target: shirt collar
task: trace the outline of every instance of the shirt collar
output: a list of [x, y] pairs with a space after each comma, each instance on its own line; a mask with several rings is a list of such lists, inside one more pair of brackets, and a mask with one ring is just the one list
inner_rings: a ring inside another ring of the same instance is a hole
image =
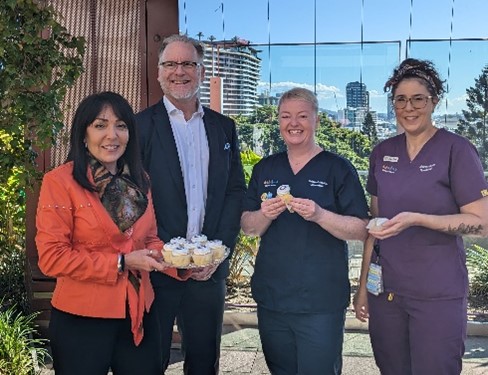
[[[166, 96], [163, 96], [163, 102], [166, 108], [169, 115], [174, 115], [178, 113], [182, 113], [182, 111], [175, 106], [174, 105]], [[195, 116], [195, 114], [201, 118], [203, 118], [204, 114], [203, 106], [201, 104], [199, 100], [197, 102], [198, 106], [196, 111], [193, 116]]]

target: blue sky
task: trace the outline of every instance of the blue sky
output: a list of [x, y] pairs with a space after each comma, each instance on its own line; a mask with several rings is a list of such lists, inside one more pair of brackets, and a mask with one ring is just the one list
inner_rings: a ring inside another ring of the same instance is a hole
[[[281, 46], [272, 47], [270, 54], [266, 45], [262, 47], [262, 83], [259, 90], [271, 89], [272, 94], [297, 85], [313, 88], [315, 79], [317, 93], [322, 106], [333, 110], [345, 107], [345, 83], [362, 80], [370, 91], [372, 108], [382, 112], [386, 111], [386, 97], [382, 90], [383, 84], [396, 64], [405, 57], [407, 39], [435, 39], [488, 38], [488, 0], [316, 0], [317, 19], [316, 28], [316, 39], [317, 43], [338, 42], [361, 42], [361, 31], [364, 41], [387, 41], [391, 43], [371, 44], [356, 44], [328, 45], [316, 47], [317, 70], [314, 78], [314, 46], [285, 47]], [[268, 16], [268, 0], [180, 0], [180, 31], [194, 37], [200, 32], [204, 33], [203, 40], [213, 35], [218, 39], [229, 39], [235, 36], [248, 40], [253, 44], [280, 43], [314, 43], [314, 0], [269, 0], [269, 21]], [[449, 78], [450, 92], [446, 95], [447, 109], [444, 102], [437, 112], [456, 112], [465, 107], [465, 89], [473, 85], [481, 70], [488, 62], [488, 40], [427, 43], [421, 42], [412, 44], [410, 56], [432, 59], [445, 79]]]

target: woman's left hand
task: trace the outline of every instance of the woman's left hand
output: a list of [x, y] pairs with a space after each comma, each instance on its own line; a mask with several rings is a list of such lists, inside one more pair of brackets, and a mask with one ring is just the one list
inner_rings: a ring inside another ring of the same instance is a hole
[[290, 204], [294, 211], [303, 218], [308, 221], [317, 222], [321, 209], [314, 201], [309, 199], [299, 198], [294, 197], [291, 201]]
[[417, 219], [420, 214], [412, 212], [401, 212], [392, 218], [381, 225], [381, 230], [371, 231], [369, 233], [379, 240], [384, 239], [395, 236], [411, 226], [417, 225]]
[[162, 255], [160, 251], [147, 249], [142, 249], [140, 250], [136, 250], [129, 253], [125, 254], [125, 269], [131, 269], [145, 271], [163, 271], [170, 266], [162, 261]]
[[192, 273], [190, 277], [191, 278], [197, 281], [205, 281], [209, 279], [213, 274], [217, 268], [218, 268], [219, 264], [210, 264], [210, 265], [199, 268], [192, 270]]

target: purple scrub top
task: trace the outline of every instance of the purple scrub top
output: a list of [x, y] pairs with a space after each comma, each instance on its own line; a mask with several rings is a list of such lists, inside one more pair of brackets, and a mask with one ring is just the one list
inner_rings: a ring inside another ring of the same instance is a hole
[[[439, 129], [420, 151], [414, 160], [410, 161], [407, 151], [405, 134], [401, 134], [384, 141], [375, 147], [371, 155], [367, 191], [378, 198], [379, 217], [390, 218], [405, 211], [439, 215], [458, 214], [461, 207], [486, 196], [488, 185], [484, 177], [481, 163], [475, 147], [465, 138], [443, 129]], [[380, 262], [383, 268], [385, 290], [409, 297], [423, 299], [446, 299], [466, 296], [468, 284], [465, 250], [461, 236], [456, 236], [421, 227], [411, 227], [396, 236], [380, 241]]]

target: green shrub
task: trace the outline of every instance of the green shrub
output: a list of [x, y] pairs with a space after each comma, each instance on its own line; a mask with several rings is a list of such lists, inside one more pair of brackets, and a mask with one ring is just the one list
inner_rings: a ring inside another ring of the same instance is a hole
[[467, 250], [467, 262], [470, 272], [470, 280], [469, 303], [472, 308], [488, 311], [488, 249], [482, 247], [473, 243]]
[[20, 312], [26, 313], [28, 309], [24, 277], [25, 252], [21, 247], [17, 247], [7, 252], [0, 252], [0, 296], [4, 296], [0, 304], [0, 311], [14, 306]]
[[47, 350], [43, 347], [46, 340], [34, 338], [36, 334], [33, 321], [38, 314], [24, 315], [15, 311], [15, 306], [12, 306], [5, 311], [0, 311], [0, 375], [7, 375], [11, 374], [20, 375], [28, 375], [40, 373], [39, 366], [44, 364], [45, 359], [49, 356]]
[[248, 285], [252, 274], [259, 245], [259, 237], [253, 237], [245, 235], [241, 230], [234, 252], [230, 261], [229, 274], [227, 281], [227, 284], [230, 290], [242, 287]]

